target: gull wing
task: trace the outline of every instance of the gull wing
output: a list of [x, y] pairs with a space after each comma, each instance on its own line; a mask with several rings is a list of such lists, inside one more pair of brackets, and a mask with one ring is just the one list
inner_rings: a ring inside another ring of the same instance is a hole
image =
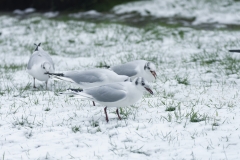
[[124, 64], [111, 67], [112, 70], [116, 73], [120, 75], [125, 75], [131, 77], [137, 75], [137, 66], [135, 64], [131, 63], [128, 63]]
[[90, 89], [85, 89], [84, 92], [90, 95], [95, 99], [98, 101], [103, 102], [113, 102], [121, 100], [125, 98], [126, 96], [126, 90], [125, 90], [123, 85], [119, 83], [112, 83], [110, 84], [97, 87], [89, 88]]

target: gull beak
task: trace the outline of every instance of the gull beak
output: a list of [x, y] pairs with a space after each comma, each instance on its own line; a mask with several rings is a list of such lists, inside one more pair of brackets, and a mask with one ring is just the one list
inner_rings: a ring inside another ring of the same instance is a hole
[[240, 50], [229, 50], [229, 52], [239, 52], [240, 54]]
[[44, 74], [48, 75], [49, 79], [50, 77], [49, 72], [45, 72]]
[[149, 93], [153, 95], [153, 91], [148, 87], [144, 87]]
[[154, 77], [156, 80], [157, 75], [155, 71], [150, 71], [151, 73]]

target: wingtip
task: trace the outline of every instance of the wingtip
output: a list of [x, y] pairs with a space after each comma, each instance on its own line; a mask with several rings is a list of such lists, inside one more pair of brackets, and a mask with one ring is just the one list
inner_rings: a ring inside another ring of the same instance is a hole
[[82, 92], [84, 90], [82, 89], [76, 89], [68, 88], [67, 91], [76, 92]]
[[229, 50], [229, 52], [236, 52], [240, 53], [240, 50]]

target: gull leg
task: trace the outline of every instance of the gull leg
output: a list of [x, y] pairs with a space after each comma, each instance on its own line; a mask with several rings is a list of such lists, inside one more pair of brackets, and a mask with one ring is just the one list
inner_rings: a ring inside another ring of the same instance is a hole
[[119, 114], [118, 108], [117, 107], [116, 112], [117, 114], [120, 121], [122, 119]]
[[93, 106], [95, 106], [95, 102], [93, 100], [92, 103], [93, 101]]
[[46, 83], [46, 91], [47, 89], [47, 82], [49, 81], [44, 82]]
[[107, 123], [109, 121], [107, 113], [107, 105], [104, 109], [104, 110], [106, 117], [106, 118]]
[[34, 82], [33, 85], [34, 83], [33, 88], [36, 88], [35, 83], [35, 78], [33, 78]]

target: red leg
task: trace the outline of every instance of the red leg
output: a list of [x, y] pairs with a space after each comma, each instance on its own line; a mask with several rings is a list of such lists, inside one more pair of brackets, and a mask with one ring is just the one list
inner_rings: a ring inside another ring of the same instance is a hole
[[95, 102], [93, 100], [92, 103], [93, 101], [93, 106], [95, 106]]
[[49, 81], [44, 82], [46, 83], [46, 91], [47, 89], [47, 82]]
[[122, 119], [119, 114], [118, 108], [117, 107], [116, 112], [117, 114], [120, 121]]
[[35, 83], [35, 78], [32, 79], [34, 79], [34, 83], [33, 88], [36, 88]]
[[107, 113], [107, 107], [105, 107], [104, 110], [106, 117], [106, 121], [108, 122], [109, 121]]

